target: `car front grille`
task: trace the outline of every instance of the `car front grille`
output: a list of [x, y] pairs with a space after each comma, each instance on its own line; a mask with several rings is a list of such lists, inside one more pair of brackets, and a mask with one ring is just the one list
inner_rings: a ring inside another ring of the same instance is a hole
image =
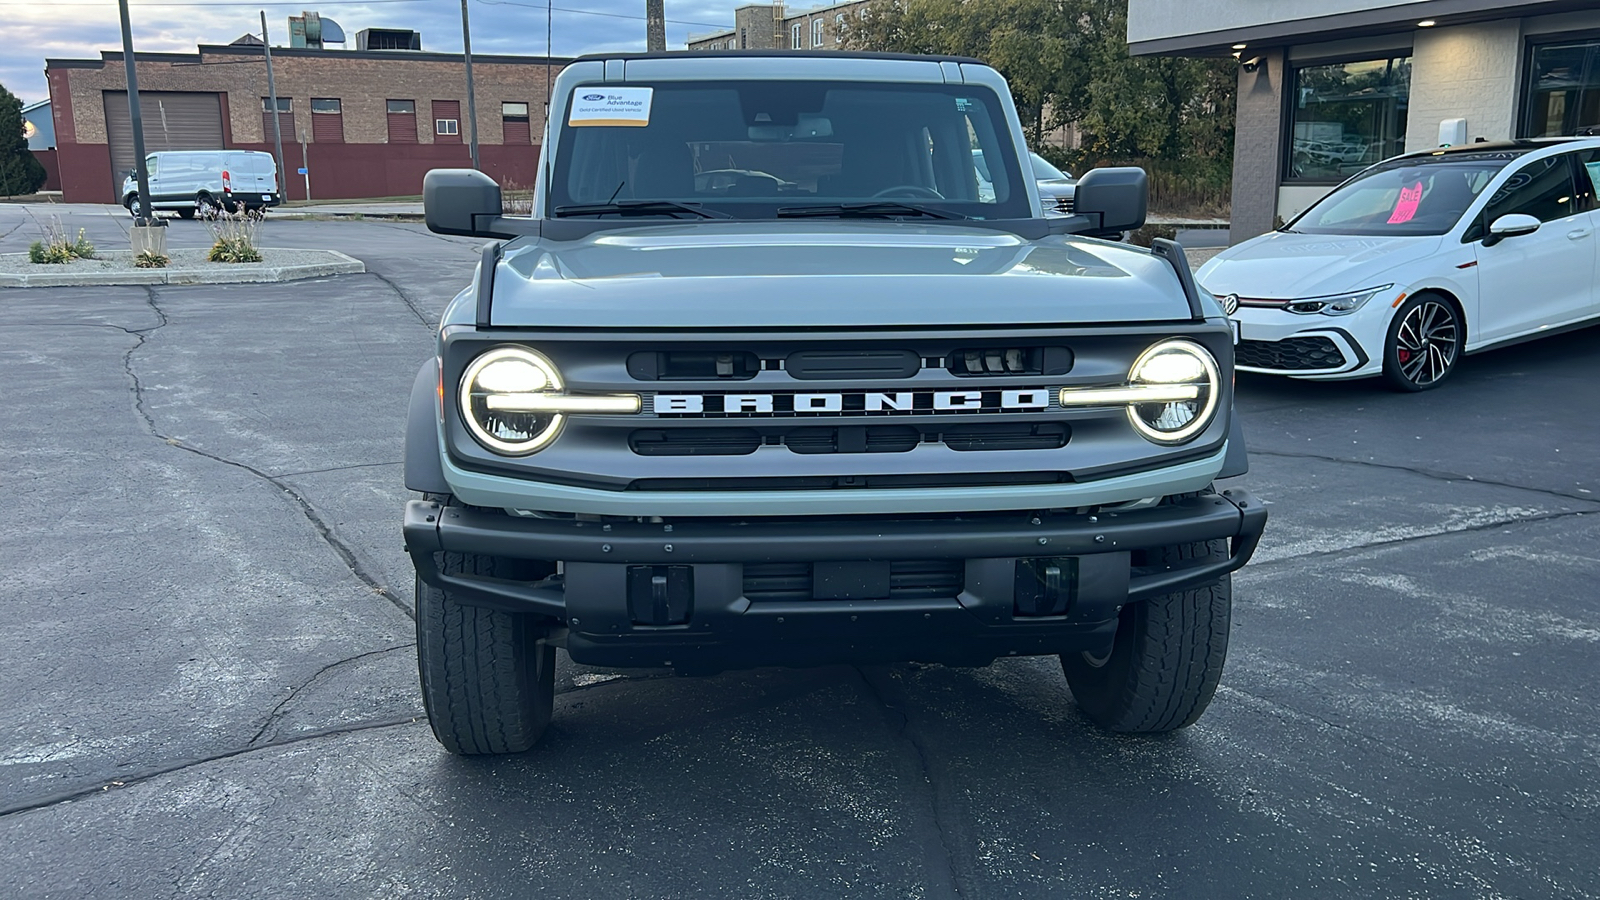
[[[917, 560], [889, 562], [889, 597], [877, 599], [904, 600], [938, 599], [955, 597], [964, 590], [965, 562], [961, 560]], [[764, 563], [744, 565], [743, 594], [752, 602], [784, 602], [811, 601], [814, 597], [814, 566], [809, 563]]]
[[1069, 197], [1058, 197], [1055, 204], [1057, 211], [1065, 215], [1072, 215], [1075, 210], [1075, 197], [1067, 196]]
[[1235, 349], [1235, 365], [1255, 368], [1290, 371], [1332, 369], [1344, 367], [1346, 359], [1332, 340], [1325, 337], [1315, 336], [1283, 339], [1279, 341], [1263, 341], [1241, 340]]
[[740, 456], [754, 453], [763, 446], [782, 446], [798, 454], [878, 453], [905, 453], [922, 444], [940, 444], [960, 452], [1060, 449], [1070, 441], [1070, 426], [1059, 422], [984, 423], [945, 426], [868, 426], [804, 427], [783, 429], [729, 428], [638, 429], [630, 434], [629, 444], [634, 453], [643, 456]]

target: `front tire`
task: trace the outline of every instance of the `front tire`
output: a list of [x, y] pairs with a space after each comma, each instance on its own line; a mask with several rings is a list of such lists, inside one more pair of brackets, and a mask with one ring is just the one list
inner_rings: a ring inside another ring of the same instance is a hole
[[[450, 752], [462, 755], [506, 754], [527, 751], [540, 740], [552, 716], [556, 649], [547, 641], [550, 625], [538, 617], [464, 605], [454, 600], [448, 592], [423, 583], [419, 578], [416, 585], [416, 618], [419, 671], [424, 705], [436, 738]], [[441, 572], [496, 578], [517, 578], [517, 561], [479, 555], [442, 552]]]
[[[1220, 579], [1196, 588], [1125, 605], [1120, 614], [1114, 642], [1109, 652], [1062, 654], [1060, 664], [1079, 707], [1088, 718], [1110, 731], [1159, 735], [1194, 724], [1207, 708], [1219, 682], [1227, 651], [1231, 617], [1231, 574]], [[1148, 564], [1161, 568], [1197, 565], [1228, 557], [1226, 540], [1166, 547], [1151, 554]]]
[[1420, 293], [1405, 302], [1395, 314], [1385, 339], [1383, 374], [1388, 387], [1401, 392], [1419, 392], [1435, 388], [1453, 373], [1462, 354], [1466, 332], [1464, 320], [1454, 304], [1438, 294]]

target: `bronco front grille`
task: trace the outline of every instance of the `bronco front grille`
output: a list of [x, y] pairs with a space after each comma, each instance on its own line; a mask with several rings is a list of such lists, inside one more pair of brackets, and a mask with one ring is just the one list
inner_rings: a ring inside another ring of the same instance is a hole
[[1274, 370], [1306, 370], [1335, 369], [1345, 365], [1346, 360], [1333, 341], [1325, 337], [1316, 336], [1284, 339], [1279, 341], [1263, 341], [1241, 340], [1235, 349], [1235, 365]]
[[638, 429], [631, 433], [628, 444], [635, 454], [643, 456], [741, 456], [753, 453], [763, 446], [782, 446], [798, 454], [899, 453], [912, 451], [920, 444], [940, 444], [959, 452], [1060, 449], [1071, 439], [1069, 425], [1057, 422], [980, 423], [946, 426], [872, 426], [804, 427], [784, 429], [730, 428]]
[[[961, 560], [890, 561], [889, 600], [939, 599], [955, 597], [964, 590], [965, 561]], [[764, 563], [744, 565], [743, 595], [752, 602], [810, 601], [814, 598], [813, 565], [809, 563]]]

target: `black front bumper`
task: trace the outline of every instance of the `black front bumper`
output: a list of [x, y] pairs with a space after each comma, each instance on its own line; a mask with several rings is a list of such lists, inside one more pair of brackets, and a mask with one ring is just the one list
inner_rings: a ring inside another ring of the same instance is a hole
[[[1254, 552], [1267, 520], [1265, 505], [1244, 490], [1229, 490], [1138, 511], [1092, 515], [1048, 514], [905, 520], [868, 519], [697, 521], [668, 524], [584, 522], [515, 517], [504, 513], [412, 501], [407, 504], [403, 533], [419, 577], [464, 604], [545, 616], [564, 624], [567, 650], [580, 663], [616, 666], [675, 666], [692, 669], [908, 660], [982, 665], [1000, 656], [1050, 654], [1102, 647], [1109, 641], [1122, 605], [1212, 581], [1243, 566]], [[746, 565], [781, 563], [847, 563], [891, 560], [960, 561], [964, 576], [949, 597], [902, 599], [751, 599], [747, 595]], [[1066, 610], [1060, 615], [1022, 615], [1016, 591], [1019, 560], [1056, 560], [1073, 574]], [[441, 551], [563, 562], [563, 574], [539, 583], [519, 583], [441, 572]], [[690, 573], [686, 612], [677, 625], [641, 624], [638, 603], [630, 604], [630, 586], [668, 571]], [[1229, 555], [1174, 569], [1141, 565], [1144, 550], [1219, 539], [1230, 540]]]

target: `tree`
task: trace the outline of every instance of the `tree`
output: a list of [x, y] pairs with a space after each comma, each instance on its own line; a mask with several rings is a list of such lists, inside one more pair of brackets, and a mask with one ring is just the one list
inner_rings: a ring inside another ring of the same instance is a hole
[[47, 176], [44, 168], [28, 149], [21, 112], [21, 101], [0, 84], [0, 197], [34, 193], [44, 184]]

